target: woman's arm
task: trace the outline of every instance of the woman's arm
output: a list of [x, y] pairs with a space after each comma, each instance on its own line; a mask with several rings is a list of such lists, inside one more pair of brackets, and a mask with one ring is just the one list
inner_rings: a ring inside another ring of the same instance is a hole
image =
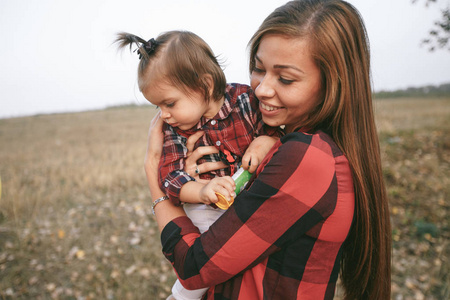
[[[158, 180], [158, 166], [162, 151], [163, 141], [163, 137], [162, 126], [163, 122], [160, 116], [160, 111], [154, 118], [153, 118], [149, 129], [147, 150], [145, 159], [144, 166], [149, 187], [153, 201], [166, 195], [159, 187]], [[172, 220], [181, 216], [185, 216], [184, 210], [180, 207], [176, 207], [169, 201], [162, 201], [154, 207], [156, 218], [160, 231]]]
[[[334, 210], [338, 189], [336, 185], [333, 153], [327, 145], [321, 145], [325, 150], [311, 146], [311, 139], [306, 135], [295, 134], [283, 139], [282, 144], [272, 149], [257, 172], [258, 176], [251, 184], [250, 188], [241, 193], [227, 212], [212, 225], [208, 231], [201, 235], [192, 231], [191, 226], [182, 218], [177, 219], [164, 229], [162, 233], [163, 252], [173, 264], [184, 286], [191, 289], [216, 285], [253, 266], [295, 239], [303, 235], [313, 227], [327, 218]], [[327, 198], [322, 196], [328, 192]]]
[[[154, 208], [156, 219], [158, 227], [161, 232], [165, 226], [171, 221], [177, 217], [186, 216], [184, 211], [182, 207], [173, 205], [171, 201], [162, 201], [157, 204]], [[160, 189], [158, 185], [157, 179], [158, 173], [150, 170], [159, 170], [156, 168], [151, 168], [148, 172], [146, 167], [147, 178], [153, 201], [162, 197], [165, 196], [164, 192]], [[152, 166], [150, 164], [145, 166]]]

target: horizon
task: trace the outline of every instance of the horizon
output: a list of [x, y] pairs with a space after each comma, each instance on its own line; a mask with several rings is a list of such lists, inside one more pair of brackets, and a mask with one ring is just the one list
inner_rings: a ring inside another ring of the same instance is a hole
[[[101, 111], [111, 109], [119, 109], [129, 107], [142, 107], [147, 106], [150, 108], [158, 108], [156, 106], [146, 101], [147, 102], [138, 103], [134, 102], [122, 103], [113, 104], [109, 106], [102, 107], [92, 108], [81, 110], [65, 111], [61, 111], [37, 113], [28, 115], [22, 115], [7, 117], [9, 116], [3, 117], [0, 114], [0, 120], [12, 119], [17, 118], [22, 118], [53, 115], [60, 114], [75, 114], [79, 113]], [[444, 86], [450, 86], [450, 82], [440, 84], [436, 85], [412, 86], [400, 89], [390, 90], [381, 90], [372, 92], [373, 97], [372, 100], [391, 100], [393, 101], [401, 99], [407, 99], [409, 98], [414, 99], [421, 95], [416, 95], [412, 96], [408, 95], [392, 95], [396, 93], [406, 92], [410, 89], [424, 89], [432, 87], [438, 88]], [[432, 99], [439, 98], [442, 96], [428, 95], [427, 96], [427, 92], [424, 92], [423, 99]], [[444, 94], [450, 98], [450, 92]], [[376, 96], [378, 94], [384, 95], [382, 97]], [[385, 95], [382, 94], [389, 94]]]

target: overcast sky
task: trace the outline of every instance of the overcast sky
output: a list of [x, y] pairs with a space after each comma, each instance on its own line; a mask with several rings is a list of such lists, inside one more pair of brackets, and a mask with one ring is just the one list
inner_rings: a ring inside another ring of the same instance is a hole
[[[180, 29], [193, 31], [204, 39], [223, 61], [228, 82], [249, 83], [247, 42], [265, 17], [272, 11], [287, 1], [235, 0], [220, 1], [208, 0], [120, 0], [0, 0], [0, 9], [0, 118], [45, 113], [86, 110], [127, 103], [146, 103], [136, 86], [137, 55], [127, 51], [119, 52], [112, 43], [117, 31], [127, 31], [148, 39], [168, 30]], [[388, 90], [432, 84], [436, 85], [450, 82], [450, 52], [442, 50], [432, 53], [419, 45], [440, 15], [439, 8], [449, 4], [450, 0], [441, 0], [427, 8], [422, 0], [413, 5], [410, 0], [350, 0], [360, 11], [365, 21], [371, 43], [374, 90]]]

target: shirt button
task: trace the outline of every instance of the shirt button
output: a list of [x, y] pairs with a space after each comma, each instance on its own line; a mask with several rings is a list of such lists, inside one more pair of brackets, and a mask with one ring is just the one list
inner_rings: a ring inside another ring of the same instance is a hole
[[169, 182], [167, 180], [164, 185], [166, 188], [169, 186]]
[[211, 125], [216, 125], [217, 121], [216, 123], [216, 120], [212, 120], [211, 123]]
[[216, 143], [216, 146], [220, 146], [221, 144], [220, 140], [219, 142], [218, 140]]

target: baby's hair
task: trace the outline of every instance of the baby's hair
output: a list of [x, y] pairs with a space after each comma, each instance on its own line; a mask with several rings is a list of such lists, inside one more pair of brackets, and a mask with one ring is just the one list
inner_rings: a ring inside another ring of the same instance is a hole
[[[206, 42], [194, 33], [187, 31], [170, 31], [159, 35], [156, 39], [152, 39], [148, 41], [138, 36], [124, 32], [118, 33], [115, 41], [120, 49], [128, 47], [132, 50], [133, 45], [136, 45], [140, 60], [138, 68], [138, 82], [139, 88], [142, 92], [148, 84], [149, 75], [157, 74], [156, 78], [166, 80], [178, 88], [188, 93], [192, 91], [201, 92], [204, 96], [206, 103], [211, 100], [218, 101], [223, 97], [226, 86], [226, 80], [225, 75], [218, 61], [213, 52]], [[206, 75], [210, 75], [212, 79], [213, 88]]]

